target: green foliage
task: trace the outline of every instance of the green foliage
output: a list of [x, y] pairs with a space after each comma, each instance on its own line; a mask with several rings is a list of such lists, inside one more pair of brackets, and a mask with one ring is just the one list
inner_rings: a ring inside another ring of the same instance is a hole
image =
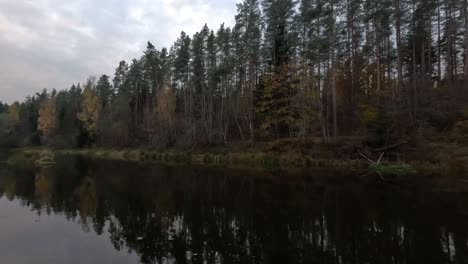
[[417, 172], [415, 168], [408, 164], [402, 163], [398, 164], [386, 164], [372, 165], [371, 168], [373, 171], [378, 172], [384, 177], [395, 177], [410, 176], [416, 174]]
[[263, 163], [262, 165], [266, 168], [271, 168], [269, 169], [276, 168], [280, 167], [280, 157], [276, 156], [278, 155], [270, 154], [266, 154], [263, 158]]
[[375, 146], [384, 146], [393, 142], [397, 139], [394, 137], [400, 137], [405, 135], [395, 135], [392, 133], [397, 131], [396, 129], [392, 129], [398, 120], [394, 119], [389, 110], [383, 104], [377, 107], [370, 105], [366, 105], [362, 107], [361, 119], [362, 117], [363, 123], [367, 127], [368, 135], [367, 141], [370, 145]]
[[129, 67], [125, 60], [124, 60], [119, 63], [119, 65], [116, 69], [114, 76], [113, 83], [113, 87], [116, 91], [115, 92], [119, 94], [126, 94], [128, 95], [130, 93], [128, 85], [128, 75]]
[[295, 5], [293, 0], [284, 0], [280, 1], [274, 0], [265, 0], [262, 2], [264, 14], [264, 19], [266, 24], [265, 39], [266, 57], [269, 65], [272, 65], [275, 69], [281, 67], [289, 62], [292, 56], [295, 44], [296, 36], [293, 26], [294, 26], [293, 20], [295, 12], [294, 13]]
[[173, 64], [174, 70], [174, 74], [175, 80], [182, 83], [186, 85], [188, 84], [188, 80], [190, 68], [191, 50], [190, 52], [191, 39], [186, 33], [182, 31], [180, 36], [177, 40], [174, 45], [175, 57], [174, 66]]
[[14, 151], [8, 156], [7, 163], [10, 166], [21, 168], [22, 167], [30, 167], [34, 166], [34, 155], [29, 154], [23, 151]]
[[8, 104], [5, 103], [5, 105], [0, 99], [0, 114], [2, 114], [8, 112], [8, 108], [9, 108]]
[[112, 86], [109, 80], [109, 76], [105, 75], [102, 75], [99, 79], [96, 86], [96, 94], [99, 98], [100, 99], [100, 103], [104, 109], [109, 103], [110, 103], [113, 97], [114, 93], [113, 87]]
[[82, 91], [79, 85], [72, 85], [69, 90], [64, 90], [59, 92], [56, 97], [56, 104], [58, 116], [58, 121], [59, 125], [54, 144], [55, 146], [64, 148], [77, 147], [80, 145], [79, 138], [82, 133], [80, 121], [77, 117], [81, 109], [81, 99]]

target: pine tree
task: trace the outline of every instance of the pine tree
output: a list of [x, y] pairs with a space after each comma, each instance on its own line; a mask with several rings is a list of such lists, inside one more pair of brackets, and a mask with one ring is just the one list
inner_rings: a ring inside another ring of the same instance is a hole
[[182, 102], [183, 106], [184, 117], [188, 123], [192, 122], [193, 101], [191, 88], [189, 86], [190, 76], [191, 70], [190, 66], [191, 56], [191, 40], [189, 36], [187, 36], [185, 32], [181, 32], [180, 36], [175, 43], [173, 47], [174, 58], [173, 67], [173, 79], [174, 85], [182, 91], [181, 93], [183, 96]]
[[[243, 94], [243, 101], [242, 108], [237, 112], [243, 112], [237, 120], [246, 120], [248, 129], [250, 134], [250, 142], [253, 143], [254, 139], [254, 126], [255, 118], [254, 95], [258, 80], [260, 64], [261, 34], [261, 13], [258, 0], [244, 0], [243, 2], [237, 5], [238, 13], [236, 16], [235, 32], [238, 37], [238, 54], [235, 55], [238, 58], [241, 71], [240, 75], [243, 76], [241, 83]], [[239, 127], [240, 133], [243, 139], [242, 127]]]
[[114, 91], [112, 86], [109, 80], [109, 76], [105, 75], [102, 75], [99, 79], [96, 86], [96, 93], [100, 100], [100, 104], [101, 104], [103, 108], [106, 108], [107, 106], [111, 101], [114, 95]]
[[[205, 28], [200, 32], [196, 33], [193, 37], [192, 46], [192, 52], [193, 56], [192, 65], [192, 78], [191, 82], [194, 88], [192, 97], [193, 103], [191, 115], [192, 115], [194, 120], [205, 122], [206, 98], [206, 79], [205, 56], [205, 42], [207, 34], [207, 29]], [[207, 124], [202, 124], [205, 126]]]
[[77, 118], [78, 113], [80, 112], [81, 102], [81, 89], [76, 86], [77, 85], [73, 85], [67, 90], [63, 90], [59, 92], [55, 98], [55, 102], [57, 111], [58, 119], [58, 128], [56, 134], [57, 138], [54, 143], [58, 147], [77, 147], [79, 144], [79, 137], [81, 132], [80, 127], [80, 122]]
[[7, 112], [8, 108], [8, 106], [5, 102], [5, 105], [1, 100], [0, 102], [0, 114]]
[[162, 48], [159, 54], [159, 75], [158, 73], [157, 83], [158, 87], [163, 87], [166, 83], [168, 80], [170, 83], [171, 77], [171, 71], [170, 67], [171, 67], [169, 55], [167, 48]]
[[113, 81], [113, 86], [116, 92], [116, 93], [120, 94], [124, 93], [129, 94], [128, 79], [128, 73], [129, 67], [125, 60], [124, 60], [120, 62], [118, 67], [116, 68]]
[[141, 95], [144, 98], [142, 103], [145, 104], [145, 108], [150, 111], [152, 107], [152, 103], [155, 102], [155, 98], [161, 87], [160, 86], [161, 82], [160, 71], [161, 68], [160, 63], [160, 53], [151, 42], [148, 42], [146, 50], [141, 60], [143, 69], [140, 69], [144, 72]]
[[183, 88], [184, 88], [188, 85], [190, 72], [190, 67], [191, 53], [190, 48], [191, 44], [191, 40], [189, 36], [187, 36], [185, 32], [181, 32], [181, 34], [174, 45], [175, 53], [174, 66], [173, 64], [174, 79], [177, 84]]
[[136, 128], [142, 128], [139, 127], [142, 123], [144, 117], [146, 100], [146, 92], [145, 88], [147, 88], [147, 83], [145, 79], [144, 73], [144, 61], [133, 59], [128, 72], [128, 80], [127, 78], [129, 94], [127, 95], [130, 101], [132, 107], [133, 117], [133, 126]]
[[276, 137], [291, 136], [294, 128], [296, 114], [293, 110], [292, 103], [292, 98], [297, 94], [297, 86], [294, 80], [293, 71], [293, 63], [292, 59], [295, 51], [296, 39], [295, 31], [293, 25], [295, 14], [294, 10], [295, 6], [293, 1], [289, 0], [282, 1], [274, 0], [263, 0], [263, 5], [264, 15], [263, 19], [266, 23], [265, 40], [264, 50], [267, 55], [267, 61], [269, 66], [268, 71], [263, 77], [263, 89], [257, 111], [262, 121], [261, 128], [265, 131]]
[[276, 70], [280, 69], [282, 65], [287, 64], [292, 56], [296, 42], [296, 37], [293, 28], [294, 11], [295, 5], [292, 0], [263, 0], [264, 20], [266, 25], [265, 38], [265, 46], [268, 56], [267, 60], [269, 65], [271, 65]]

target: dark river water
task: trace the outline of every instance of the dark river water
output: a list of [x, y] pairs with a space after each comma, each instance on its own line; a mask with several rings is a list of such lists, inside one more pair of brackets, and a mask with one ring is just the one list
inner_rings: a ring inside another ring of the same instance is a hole
[[468, 263], [468, 193], [454, 185], [442, 188], [435, 188], [413, 184], [404, 186], [373, 181], [364, 182], [355, 175], [333, 172], [317, 172], [305, 174], [261, 173], [214, 169], [187, 168], [108, 161], [96, 161], [73, 157], [60, 157], [56, 165], [48, 168], [8, 167], [0, 162], [0, 263], [11, 264], [27, 263], [42, 264], [67, 263], [333, 263]]

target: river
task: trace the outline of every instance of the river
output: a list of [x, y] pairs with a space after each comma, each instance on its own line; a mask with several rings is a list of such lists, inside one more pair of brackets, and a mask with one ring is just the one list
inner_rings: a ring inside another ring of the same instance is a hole
[[49, 167], [9, 167], [0, 162], [0, 263], [16, 264], [83, 263], [299, 263], [468, 263], [468, 193], [462, 189], [451, 190], [414, 185], [400, 185], [371, 181], [364, 182], [353, 173], [322, 171], [289, 174], [285, 172], [265, 172], [166, 166], [89, 159], [71, 156], [57, 157], [57, 163]]

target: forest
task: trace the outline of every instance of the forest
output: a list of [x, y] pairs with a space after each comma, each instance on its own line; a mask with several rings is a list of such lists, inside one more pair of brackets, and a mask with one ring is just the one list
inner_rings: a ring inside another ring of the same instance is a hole
[[458, 142], [465, 145], [468, 139], [468, 0], [245, 0], [238, 4], [234, 24], [231, 28], [223, 24], [213, 30], [206, 25], [191, 37], [183, 31], [171, 47], [158, 49], [150, 42], [140, 58], [120, 62], [112, 76], [89, 77], [86, 81], [57, 89], [47, 89], [12, 104], [0, 103], [0, 145], [13, 147], [42, 146], [61, 148], [96, 147], [119, 148], [146, 147], [158, 149], [193, 149], [214, 146], [240, 145], [249, 147], [268, 142], [292, 139], [317, 144], [344, 142], [382, 148], [418, 140]]

